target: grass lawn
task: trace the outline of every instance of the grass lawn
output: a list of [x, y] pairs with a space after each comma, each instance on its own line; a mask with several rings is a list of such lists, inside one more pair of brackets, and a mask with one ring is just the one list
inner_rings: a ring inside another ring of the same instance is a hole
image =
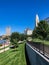
[[49, 41], [43, 40], [41, 40], [37, 38], [33, 39], [33, 42], [42, 42], [42, 45], [44, 42], [45, 45], [49, 45]]
[[15, 49], [11, 49], [7, 51], [0, 54], [0, 65], [26, 65], [25, 52], [25, 44], [20, 44], [18, 48]]

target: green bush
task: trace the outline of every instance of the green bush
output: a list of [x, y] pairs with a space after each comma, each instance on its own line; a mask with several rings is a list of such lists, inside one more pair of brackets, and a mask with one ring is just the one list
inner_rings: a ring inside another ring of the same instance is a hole
[[47, 35], [46, 40], [48, 40], [49, 42], [49, 35]]
[[16, 39], [13, 39], [13, 45], [16, 47], [18, 47], [18, 43]]
[[42, 40], [43, 40], [43, 37], [39, 35], [38, 38]]

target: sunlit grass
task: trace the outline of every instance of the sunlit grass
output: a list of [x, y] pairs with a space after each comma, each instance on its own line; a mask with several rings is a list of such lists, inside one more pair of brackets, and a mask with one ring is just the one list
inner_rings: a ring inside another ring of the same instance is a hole
[[25, 44], [20, 44], [18, 48], [12, 49], [9, 50], [0, 54], [0, 65], [26, 65], [25, 52]]
[[33, 42], [41, 42], [42, 44], [49, 45], [49, 41], [43, 40], [36, 38], [35, 39], [34, 37]]

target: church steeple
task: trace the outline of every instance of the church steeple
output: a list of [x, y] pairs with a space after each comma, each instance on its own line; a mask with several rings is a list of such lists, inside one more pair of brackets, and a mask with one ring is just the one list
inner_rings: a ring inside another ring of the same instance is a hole
[[39, 21], [39, 17], [37, 13], [36, 15], [36, 26], [37, 28]]

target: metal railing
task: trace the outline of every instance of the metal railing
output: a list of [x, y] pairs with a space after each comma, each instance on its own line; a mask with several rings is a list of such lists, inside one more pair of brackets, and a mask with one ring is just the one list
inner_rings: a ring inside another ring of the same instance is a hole
[[33, 42], [27, 41], [32, 47], [42, 54], [48, 58], [49, 58], [49, 46], [44, 44], [45, 43], [37, 42]]

